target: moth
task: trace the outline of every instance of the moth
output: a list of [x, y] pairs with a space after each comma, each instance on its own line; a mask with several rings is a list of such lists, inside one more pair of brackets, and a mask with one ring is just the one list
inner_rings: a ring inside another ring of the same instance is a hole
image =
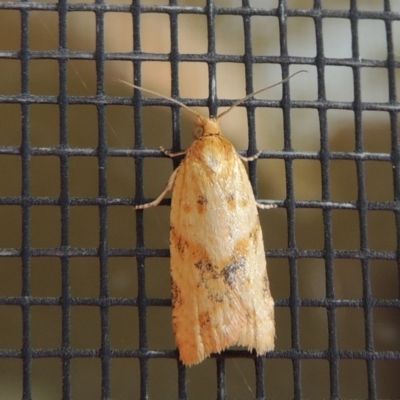
[[227, 110], [215, 117], [206, 118], [179, 101], [149, 90], [129, 84], [136, 89], [151, 93], [178, 104], [196, 116], [193, 143], [186, 152], [174, 153], [161, 148], [166, 156], [173, 157], [184, 154], [184, 159], [171, 175], [164, 191], [152, 202], [135, 206], [136, 210], [158, 206], [168, 192], [172, 191], [170, 227], [170, 247], [171, 261], [173, 330], [181, 361], [188, 366], [199, 363], [213, 353], [218, 353], [234, 345], [244, 346], [250, 351], [254, 349], [259, 356], [274, 349], [275, 333], [274, 302], [270, 291], [262, 233], [257, 208], [266, 209], [275, 207], [256, 202], [243, 161], [252, 161], [259, 157], [261, 151], [251, 157], [241, 157], [233, 146], [222, 134], [218, 121], [235, 107], [257, 94], [275, 85], [257, 91], [237, 101]]

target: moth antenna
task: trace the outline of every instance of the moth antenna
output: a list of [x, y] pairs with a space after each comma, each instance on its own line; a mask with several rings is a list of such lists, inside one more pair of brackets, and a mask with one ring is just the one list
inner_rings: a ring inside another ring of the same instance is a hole
[[125, 84], [138, 90], [152, 94], [170, 101], [179, 105], [184, 108], [191, 113], [201, 118], [200, 114], [194, 110], [190, 108], [181, 102], [177, 100], [157, 92], [138, 86], [118, 78], [113, 78], [114, 81], [117, 81]]
[[301, 70], [294, 73], [281, 81], [269, 86], [263, 88], [252, 93], [241, 99], [237, 100], [234, 104], [217, 116], [218, 120], [228, 113], [234, 108], [240, 104], [244, 102], [250, 98], [264, 91], [272, 88], [286, 82], [296, 75], [303, 72], [309, 72], [305, 70]]

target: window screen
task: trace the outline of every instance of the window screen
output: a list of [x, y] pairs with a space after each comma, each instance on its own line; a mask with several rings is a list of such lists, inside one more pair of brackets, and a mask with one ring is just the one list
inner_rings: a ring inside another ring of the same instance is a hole
[[[400, 178], [399, 131], [400, 3], [387, 0], [241, 0], [158, 1], [98, 2], [0, 2], [0, 397], [10, 399], [243, 399], [398, 398], [400, 393], [400, 270]], [[180, 151], [192, 143], [193, 116], [167, 100], [136, 91], [113, 78], [124, 80], [175, 98], [206, 116], [215, 115], [248, 93], [280, 81], [301, 68], [307, 71], [235, 108], [220, 122], [224, 134], [244, 156], [262, 150], [260, 158], [248, 164], [249, 177], [257, 198], [277, 205], [277, 209], [260, 211], [272, 294], [276, 304], [276, 349], [261, 358], [241, 348], [232, 348], [188, 369], [179, 362], [172, 331], [169, 264], [169, 198], [157, 208], [135, 212], [132, 206], [158, 197], [179, 160], [165, 157], [158, 146]]]

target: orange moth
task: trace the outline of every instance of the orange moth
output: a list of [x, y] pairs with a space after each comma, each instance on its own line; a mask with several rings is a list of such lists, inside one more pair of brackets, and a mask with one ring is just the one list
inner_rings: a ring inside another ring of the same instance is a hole
[[222, 136], [218, 121], [234, 107], [268, 88], [264, 88], [234, 103], [230, 108], [214, 118], [205, 118], [179, 101], [140, 87], [128, 84], [134, 88], [160, 96], [180, 105], [196, 116], [194, 134], [195, 140], [187, 151], [174, 154], [161, 148], [166, 155], [172, 157], [185, 154], [183, 161], [173, 172], [165, 189], [158, 198], [147, 204], [137, 205], [134, 209], [145, 209], [157, 206], [168, 192], [172, 190], [170, 237], [173, 319], [173, 329], [181, 361], [186, 365], [198, 364], [212, 353], [218, 353], [231, 346], [240, 345], [261, 355], [273, 349], [275, 337], [274, 302], [270, 292], [262, 232], [256, 207], [266, 209], [275, 207], [257, 203], [242, 160], [249, 161], [255, 160], [260, 153], [248, 158], [240, 156], [230, 142]]

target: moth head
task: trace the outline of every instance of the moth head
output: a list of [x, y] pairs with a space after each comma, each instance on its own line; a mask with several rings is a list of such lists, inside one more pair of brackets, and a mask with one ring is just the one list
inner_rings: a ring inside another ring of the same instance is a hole
[[200, 137], [212, 135], [213, 136], [222, 134], [218, 124], [218, 120], [213, 118], [205, 118], [201, 116], [198, 116], [194, 124], [195, 126], [193, 133], [193, 137], [198, 140]]

